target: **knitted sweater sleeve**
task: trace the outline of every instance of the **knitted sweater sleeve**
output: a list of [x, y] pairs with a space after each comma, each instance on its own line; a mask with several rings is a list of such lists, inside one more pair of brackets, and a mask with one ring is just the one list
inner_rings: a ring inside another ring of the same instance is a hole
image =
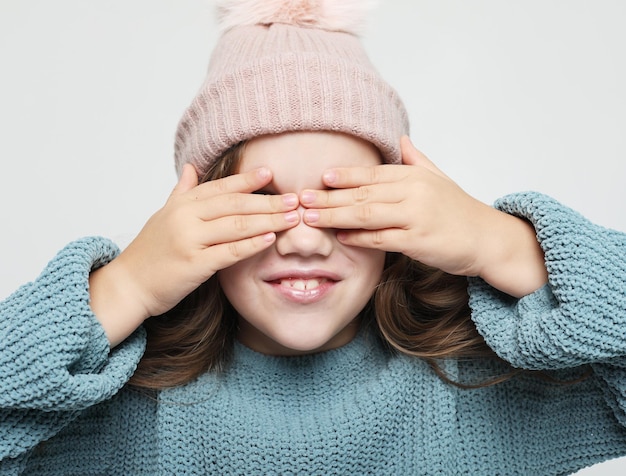
[[489, 346], [500, 356], [518, 368], [547, 370], [573, 367], [591, 363], [619, 420], [626, 426], [626, 234], [595, 225], [574, 211], [546, 196], [531, 192], [506, 196], [496, 202], [495, 207], [510, 214], [525, 218], [533, 224], [540, 244], [544, 252], [550, 282], [534, 293], [517, 300], [492, 288], [479, 278], [470, 278], [469, 289], [473, 320]]
[[69, 244], [51, 261], [36, 280], [20, 288], [0, 304], [0, 460], [17, 457], [58, 432], [83, 410], [111, 397], [127, 382], [143, 353], [145, 340], [141, 329], [111, 352], [103, 329], [91, 311], [89, 304], [88, 276], [91, 270], [103, 265], [115, 257], [118, 252], [117, 247], [107, 240], [99, 238], [87, 238]]

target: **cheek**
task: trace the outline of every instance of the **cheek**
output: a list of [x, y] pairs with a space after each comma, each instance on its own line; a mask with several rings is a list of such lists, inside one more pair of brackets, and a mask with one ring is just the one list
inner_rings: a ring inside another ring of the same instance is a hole
[[217, 272], [217, 278], [222, 290], [232, 304], [232, 298], [237, 298], [238, 295], [245, 295], [245, 290], [246, 286], [249, 282], [250, 276], [250, 272], [249, 267], [245, 261], [243, 261]]
[[384, 269], [386, 253], [378, 250], [370, 250], [362, 248], [357, 248], [352, 250], [357, 252], [352, 254], [351, 259], [353, 263], [356, 263], [356, 280], [353, 284], [358, 287], [351, 289], [360, 295], [359, 300], [369, 300], [375, 291], [376, 287], [380, 284]]
[[386, 254], [385, 252], [377, 250], [362, 249], [358, 249], [352, 259], [359, 264], [362, 273], [371, 276], [371, 280], [379, 282], [383, 272]]

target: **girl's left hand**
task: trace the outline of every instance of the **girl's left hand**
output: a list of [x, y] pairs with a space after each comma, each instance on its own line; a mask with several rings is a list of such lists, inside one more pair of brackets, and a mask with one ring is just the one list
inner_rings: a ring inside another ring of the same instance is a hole
[[403, 253], [413, 259], [455, 275], [480, 276], [497, 288], [514, 295], [523, 296], [545, 284], [546, 274], [542, 252], [536, 239], [533, 228], [525, 221], [501, 212], [471, 197], [412, 145], [408, 137], [401, 138], [402, 164], [330, 169], [324, 174], [323, 181], [331, 190], [305, 190], [300, 195], [300, 204], [308, 209], [303, 214], [304, 221], [310, 226], [338, 229], [337, 237], [343, 244]]

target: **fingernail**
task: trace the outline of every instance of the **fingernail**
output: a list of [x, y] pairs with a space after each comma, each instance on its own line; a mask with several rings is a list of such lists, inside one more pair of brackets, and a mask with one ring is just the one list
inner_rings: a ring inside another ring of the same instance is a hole
[[319, 211], [315, 210], [305, 210], [304, 214], [304, 218], [305, 222], [310, 223], [314, 223], [318, 221], [320, 216], [320, 215]]
[[287, 194], [283, 195], [283, 201], [286, 206], [291, 207], [292, 207], [298, 204], [298, 198], [296, 194], [290, 193], [291, 194]]
[[298, 220], [299, 219], [299, 215], [297, 211], [294, 210], [285, 214], [285, 216], [284, 216], [286, 221], [292, 223]]
[[301, 193], [301, 200], [303, 204], [309, 204], [314, 202], [316, 197], [315, 193], [312, 191], [308, 190]]
[[266, 179], [270, 177], [271, 173], [269, 169], [265, 167], [264, 167], [257, 169], [257, 173], [260, 179]]
[[337, 178], [336, 172], [332, 170], [328, 170], [324, 172], [323, 177], [323, 181], [327, 184], [331, 184], [335, 182]]

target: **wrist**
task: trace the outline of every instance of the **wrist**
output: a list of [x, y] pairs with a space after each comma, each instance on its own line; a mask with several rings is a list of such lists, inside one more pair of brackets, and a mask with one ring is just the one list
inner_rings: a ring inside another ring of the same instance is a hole
[[93, 312], [104, 329], [112, 349], [129, 336], [150, 316], [142, 302], [137, 296], [141, 296], [136, 290], [129, 273], [125, 269], [118, 257], [106, 265], [93, 271], [90, 275], [89, 280], [90, 305]]
[[506, 214], [490, 207], [488, 226], [484, 228], [486, 232], [481, 244], [479, 276], [492, 286], [506, 293], [518, 298], [530, 294], [545, 285], [547, 281], [547, 273], [543, 251], [536, 237], [535, 230], [531, 224], [521, 218]]

